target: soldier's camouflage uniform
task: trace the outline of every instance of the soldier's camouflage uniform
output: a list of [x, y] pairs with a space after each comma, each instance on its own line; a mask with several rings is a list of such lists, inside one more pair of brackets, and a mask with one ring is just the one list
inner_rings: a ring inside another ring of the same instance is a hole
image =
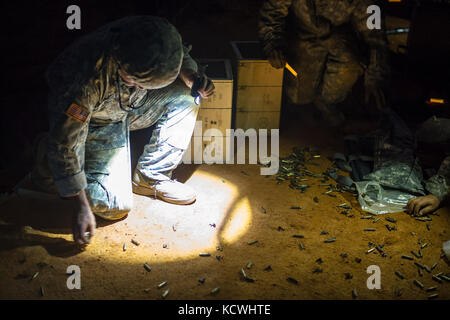
[[[63, 197], [74, 196], [85, 188], [93, 213], [108, 219], [120, 219], [132, 208], [131, 170], [129, 140], [129, 130], [137, 130], [156, 124], [155, 129], [138, 162], [137, 168], [145, 178], [157, 180], [170, 179], [172, 170], [179, 164], [193, 132], [198, 110], [190, 94], [190, 89], [177, 77], [181, 66], [197, 71], [197, 65], [189, 55], [189, 49], [182, 45], [181, 38], [176, 29], [164, 19], [144, 16], [125, 18], [107, 25], [80, 39], [63, 52], [48, 70], [47, 77], [50, 90], [48, 103], [50, 131], [39, 140], [37, 148], [37, 162], [31, 176], [34, 183], [40, 190], [57, 193]], [[127, 86], [118, 74], [119, 65], [143, 87], [156, 89], [139, 89]], [[74, 104], [72, 114], [68, 108]]]
[[[381, 30], [369, 30], [367, 26], [367, 7], [375, 3], [368, 0], [265, 0], [260, 12], [259, 31], [259, 36], [262, 42], [264, 52], [267, 56], [275, 49], [281, 49], [285, 54], [288, 62], [298, 73], [298, 78], [286, 77], [285, 87], [286, 93], [291, 103], [298, 104], [305, 104], [312, 103], [319, 99], [328, 106], [341, 102], [346, 98], [354, 84], [367, 67], [366, 81], [376, 84], [383, 82], [389, 73], [387, 58], [388, 47], [383, 23]], [[357, 45], [363, 41], [371, 52], [366, 55], [371, 59], [361, 59]]]
[[417, 132], [416, 137], [420, 147], [420, 143], [425, 143], [433, 146], [445, 154], [445, 158], [441, 164], [436, 174], [429, 178], [425, 183], [425, 190], [436, 196], [441, 202], [450, 198], [450, 119], [432, 117], [423, 123]]

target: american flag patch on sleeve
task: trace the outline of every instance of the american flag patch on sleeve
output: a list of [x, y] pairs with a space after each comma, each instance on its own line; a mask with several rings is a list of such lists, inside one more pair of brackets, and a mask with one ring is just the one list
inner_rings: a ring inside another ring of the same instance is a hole
[[78, 104], [71, 104], [65, 113], [70, 117], [78, 121], [85, 123], [90, 113], [87, 109], [77, 105]]

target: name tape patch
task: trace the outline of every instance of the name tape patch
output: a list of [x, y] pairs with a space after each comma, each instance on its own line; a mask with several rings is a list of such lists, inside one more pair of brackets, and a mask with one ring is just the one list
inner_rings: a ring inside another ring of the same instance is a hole
[[85, 123], [90, 113], [87, 109], [77, 105], [78, 104], [71, 104], [65, 113], [70, 117], [78, 121]]

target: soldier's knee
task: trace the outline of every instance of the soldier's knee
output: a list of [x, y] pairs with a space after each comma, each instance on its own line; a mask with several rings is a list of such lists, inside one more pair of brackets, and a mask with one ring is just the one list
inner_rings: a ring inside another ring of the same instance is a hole
[[104, 186], [99, 183], [95, 182], [90, 182], [87, 187], [86, 192], [92, 212], [96, 215], [101, 217], [107, 220], [116, 220], [120, 219], [124, 217], [131, 211], [132, 207], [132, 195], [131, 190], [122, 194], [118, 192], [113, 192], [113, 190], [107, 190]]
[[93, 207], [92, 210], [94, 214], [106, 220], [119, 220], [126, 216], [131, 210], [131, 208], [123, 209], [109, 209], [102, 211], [98, 210], [100, 209], [98, 208]]

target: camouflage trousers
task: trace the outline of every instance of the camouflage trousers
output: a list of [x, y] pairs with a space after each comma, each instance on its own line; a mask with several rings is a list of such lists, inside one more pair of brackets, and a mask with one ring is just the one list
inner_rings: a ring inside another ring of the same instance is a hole
[[[183, 155], [189, 144], [194, 128], [199, 108], [194, 103], [189, 90], [182, 81], [178, 80], [172, 84], [162, 89], [150, 90], [141, 101], [140, 108], [124, 116], [123, 121], [111, 123], [97, 122], [94, 113], [89, 125], [88, 133], [84, 149], [84, 170], [87, 180], [87, 186], [85, 190], [93, 213], [108, 220], [115, 220], [124, 217], [132, 208], [131, 165], [129, 131], [137, 130], [155, 126], [149, 141], [145, 146], [136, 168], [147, 178], [151, 180], [163, 180], [170, 179], [171, 173], [181, 161]], [[49, 135], [44, 135], [38, 140], [36, 163], [31, 176], [33, 183], [39, 190], [52, 193], [57, 193], [48, 164], [48, 159], [46, 153], [46, 140]]]
[[317, 39], [303, 40], [295, 39], [290, 41], [287, 57], [288, 63], [298, 72], [298, 77], [294, 78], [290, 73], [286, 72], [285, 83], [285, 91], [290, 103], [297, 104], [309, 104], [315, 102], [318, 98], [326, 105], [333, 105], [343, 101], [348, 95], [356, 82], [363, 72], [363, 69], [356, 54], [356, 50], [352, 47], [351, 38], [339, 33], [331, 35], [328, 39]]

